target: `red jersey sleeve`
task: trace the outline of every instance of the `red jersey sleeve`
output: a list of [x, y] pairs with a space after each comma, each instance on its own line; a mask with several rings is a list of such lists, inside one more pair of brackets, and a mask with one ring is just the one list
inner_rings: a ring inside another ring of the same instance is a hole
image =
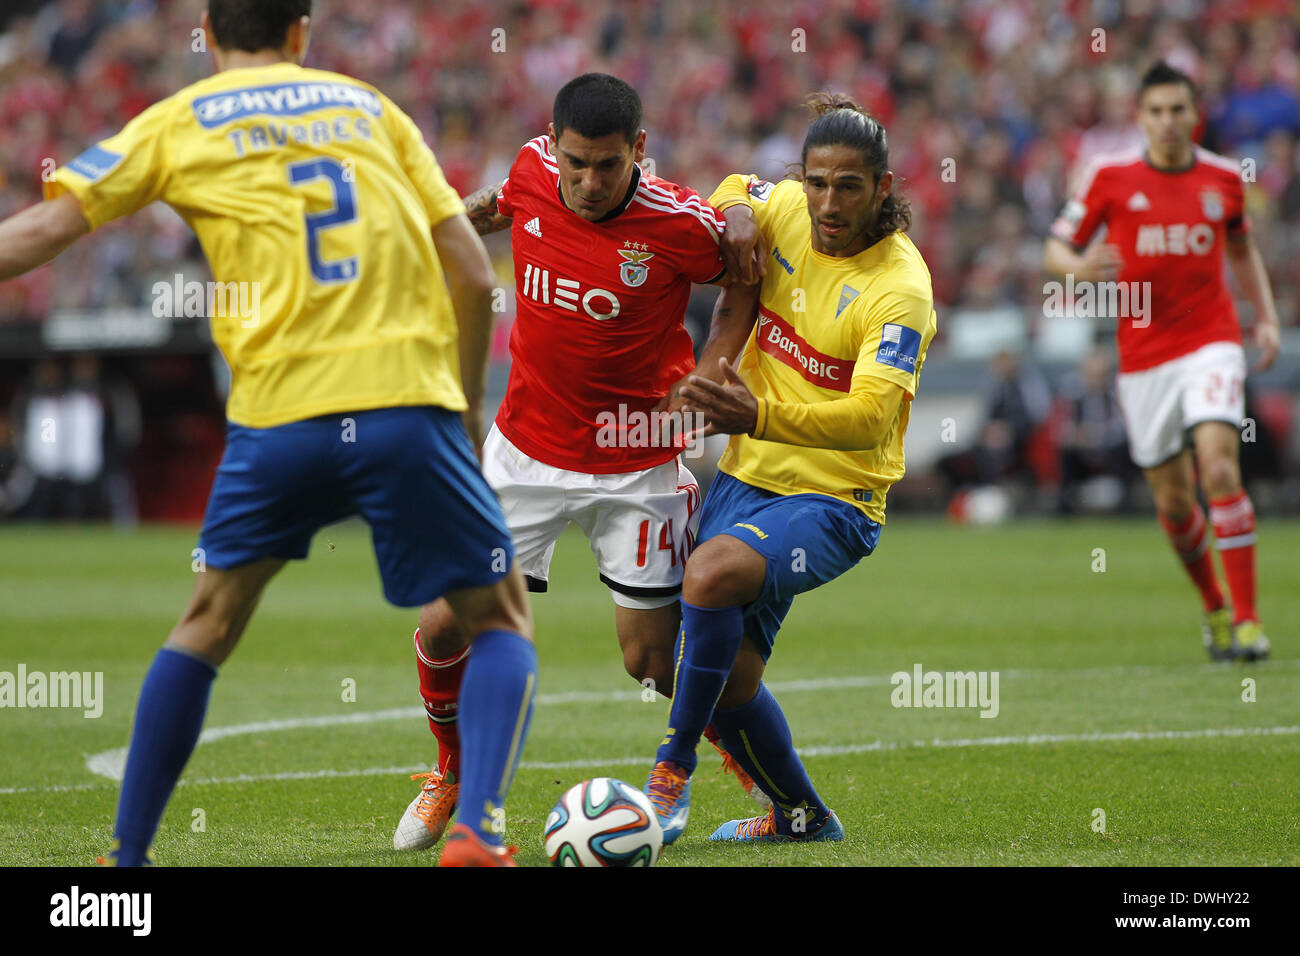
[[1240, 237], [1250, 233], [1251, 227], [1246, 211], [1244, 185], [1239, 177], [1233, 176], [1228, 187], [1229, 210], [1225, 225], [1228, 237]]
[[721, 277], [725, 269], [720, 252], [720, 236], [725, 227], [725, 216], [691, 188], [644, 174], [643, 183], [648, 199], [655, 203], [674, 207], [690, 214], [682, 218], [687, 226], [674, 239], [680, 250], [680, 272], [695, 283], [709, 283]]
[[517, 189], [532, 181], [538, 173], [541, 154], [547, 151], [547, 137], [539, 136], [527, 142], [521, 148], [506, 178], [502, 183], [497, 195], [497, 209], [500, 215], [511, 219], [515, 218], [515, 194]]
[[1085, 170], [1074, 192], [1051, 227], [1051, 235], [1068, 243], [1076, 249], [1085, 248], [1097, 229], [1106, 221], [1108, 211], [1105, 190], [1105, 184], [1101, 163], [1094, 163]]
[[[514, 209], [510, 198], [512, 193], [511, 184], [511, 177], [515, 173], [513, 165], [510, 173], [499, 187], [497, 197], [497, 211], [502, 216], [514, 219]], [[516, 160], [516, 167], [519, 162]]]
[[690, 243], [687, 254], [687, 260], [690, 268], [687, 274], [692, 282], [704, 284], [718, 280], [726, 270], [720, 254], [720, 236], [725, 227], [725, 216], [701, 198], [702, 216], [698, 224], [694, 224], [690, 232]]

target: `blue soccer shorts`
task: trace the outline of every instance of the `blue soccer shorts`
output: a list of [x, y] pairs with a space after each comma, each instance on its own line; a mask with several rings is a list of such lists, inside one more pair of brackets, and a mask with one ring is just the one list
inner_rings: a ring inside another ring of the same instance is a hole
[[459, 413], [432, 406], [411, 406], [332, 414], [262, 430], [229, 423], [226, 446], [208, 502], [199, 544], [207, 566], [227, 570], [263, 558], [304, 559], [318, 529], [355, 514], [369, 524], [386, 599], [400, 607], [422, 606], [452, 589], [489, 585], [504, 576], [513, 562], [514, 548], [499, 503], [484, 479]]
[[851, 504], [826, 495], [810, 494], [780, 495], [751, 485], [719, 471], [704, 502], [696, 548], [719, 533], [733, 536], [761, 554], [766, 560], [765, 580], [759, 598], [743, 608], [746, 630], [766, 661], [770, 657], [777, 633], [796, 595], [816, 588], [845, 573], [875, 549], [883, 527]]

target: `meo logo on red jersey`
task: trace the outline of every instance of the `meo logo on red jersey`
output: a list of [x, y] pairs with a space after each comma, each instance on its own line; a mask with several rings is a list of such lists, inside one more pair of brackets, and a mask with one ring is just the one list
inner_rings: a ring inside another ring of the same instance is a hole
[[520, 290], [527, 298], [544, 305], [553, 305], [575, 312], [580, 309], [593, 319], [604, 321], [615, 318], [620, 314], [621, 304], [615, 293], [599, 288], [588, 288], [584, 291], [582, 284], [577, 280], [551, 274], [550, 270], [526, 262], [523, 282]]

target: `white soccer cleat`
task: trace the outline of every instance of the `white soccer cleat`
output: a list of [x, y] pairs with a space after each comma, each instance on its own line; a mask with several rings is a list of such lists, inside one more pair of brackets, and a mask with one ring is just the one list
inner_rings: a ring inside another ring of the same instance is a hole
[[421, 790], [408, 806], [394, 833], [393, 841], [394, 849], [401, 851], [408, 851], [428, 849], [438, 842], [446, 828], [457, 803], [459, 787], [455, 775], [450, 773], [445, 778], [435, 767], [430, 773], [413, 774], [411, 779], [423, 779]]

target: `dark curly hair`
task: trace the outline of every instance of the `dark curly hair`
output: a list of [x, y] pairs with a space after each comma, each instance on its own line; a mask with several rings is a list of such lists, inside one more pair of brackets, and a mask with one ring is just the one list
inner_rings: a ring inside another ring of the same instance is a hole
[[[879, 183], [880, 176], [887, 171], [889, 158], [886, 130], [850, 97], [840, 93], [818, 92], [807, 96], [805, 103], [815, 116], [804, 141], [801, 154], [800, 172], [805, 168], [808, 151], [812, 148], [834, 145], [846, 145], [857, 149], [862, 153], [866, 167], [872, 172], [875, 184]], [[895, 189], [884, 199], [870, 239], [874, 241], [896, 231], [906, 232], [911, 224], [911, 203]]]

